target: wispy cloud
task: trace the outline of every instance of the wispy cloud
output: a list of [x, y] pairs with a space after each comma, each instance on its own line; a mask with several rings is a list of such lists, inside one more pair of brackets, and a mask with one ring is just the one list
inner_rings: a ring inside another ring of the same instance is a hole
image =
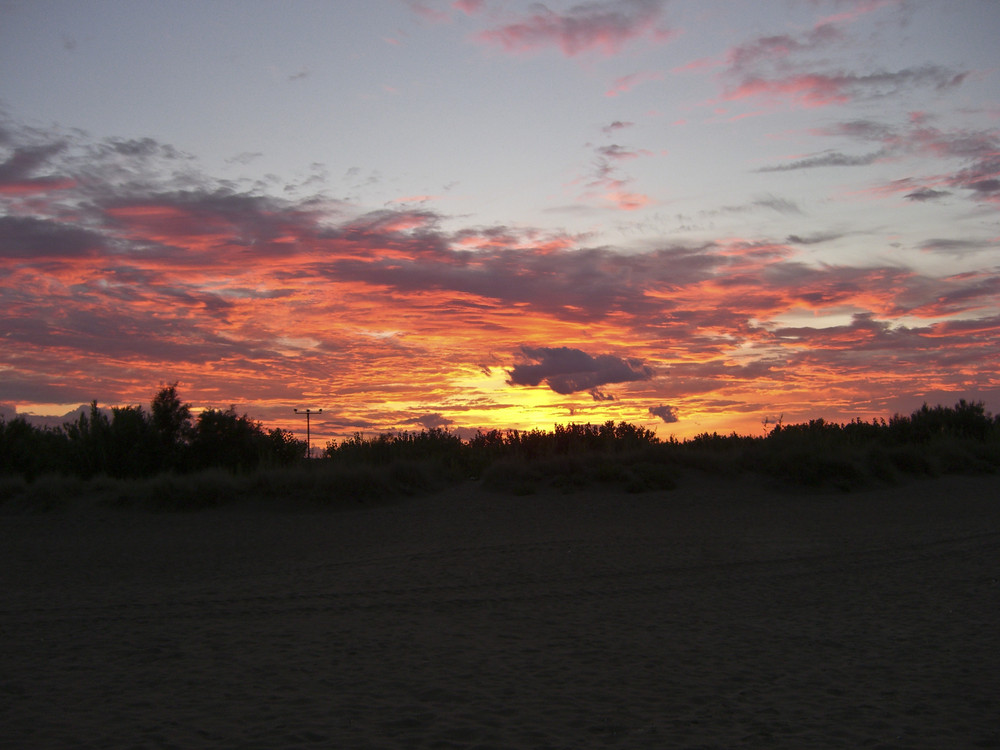
[[542, 5], [535, 5], [531, 14], [494, 28], [483, 31], [476, 38], [485, 43], [511, 53], [528, 53], [555, 47], [569, 57], [597, 50], [606, 55], [617, 53], [627, 44], [641, 38], [662, 41], [671, 38], [671, 30], [661, 24], [665, 4], [663, 0], [600, 0], [573, 6], [565, 12], [555, 12]]
[[826, 167], [844, 167], [865, 166], [884, 160], [919, 159], [940, 161], [950, 166], [952, 171], [896, 181], [881, 188], [886, 193], [904, 193], [907, 200], [925, 202], [946, 197], [956, 190], [965, 190], [967, 197], [977, 201], [995, 201], [1000, 199], [1000, 130], [973, 131], [962, 129], [944, 130], [930, 126], [923, 117], [916, 117], [906, 124], [897, 125], [871, 120], [849, 120], [814, 131], [815, 136], [845, 138], [865, 145], [878, 144], [878, 149], [852, 155], [833, 150], [782, 163], [758, 168], [758, 172], [779, 172]]
[[830, 151], [782, 164], [772, 165], [759, 168], [757, 172], [778, 172], [825, 167], [844, 167], [867, 166], [886, 156], [886, 152], [881, 150], [864, 154], [850, 155], [835, 151]]
[[634, 73], [616, 78], [609, 89], [604, 94], [609, 97], [615, 97], [628, 92], [640, 85], [648, 82], [661, 80], [665, 77], [662, 71], [653, 70]]

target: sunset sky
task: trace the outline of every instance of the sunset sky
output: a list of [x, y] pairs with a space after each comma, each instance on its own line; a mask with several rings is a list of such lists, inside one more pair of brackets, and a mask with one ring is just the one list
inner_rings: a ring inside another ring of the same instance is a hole
[[884, 0], [609, 0], [537, 3], [490, 0], [187, 1], [0, 1], [0, 414], [64, 415], [84, 403], [147, 405], [161, 384], [179, 381], [179, 395], [196, 409], [235, 407], [270, 426], [306, 430], [293, 408], [324, 408], [312, 424], [313, 442], [398, 429], [550, 428], [556, 424], [626, 420], [682, 439], [704, 431], [761, 433], [763, 420], [867, 419], [968, 397], [1000, 412], [1000, 2]]

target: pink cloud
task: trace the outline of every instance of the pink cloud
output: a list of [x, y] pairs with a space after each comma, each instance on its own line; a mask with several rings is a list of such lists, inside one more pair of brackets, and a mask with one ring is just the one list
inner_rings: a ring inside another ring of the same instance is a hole
[[[754, 410], [755, 404], [808, 394], [816, 413], [828, 414], [835, 402], [952, 386], [995, 388], [998, 359], [1000, 276], [995, 268], [942, 278], [895, 266], [810, 264], [797, 259], [796, 246], [832, 241], [836, 235], [790, 235], [785, 242], [751, 235], [684, 246], [667, 238], [647, 252], [620, 252], [612, 246], [586, 246], [586, 238], [509, 226], [444, 228], [456, 220], [422, 208], [392, 206], [360, 215], [305, 202], [259, 196], [192, 171], [179, 187], [167, 148], [92, 144], [75, 135], [74, 150], [89, 154], [86, 163], [53, 154], [42, 163], [5, 176], [9, 184], [43, 175], [74, 182], [51, 203], [35, 201], [19, 216], [0, 216], [0, 324], [6, 401], [146, 401], [158, 381], [179, 379], [191, 400], [224, 405], [234, 401], [283, 415], [306, 394], [343, 406], [335, 415], [339, 435], [402, 424], [511, 425], [525, 411], [502, 394], [468, 385], [483, 361], [502, 368], [527, 347], [542, 354], [535, 364], [558, 365], [575, 356], [585, 365], [568, 370], [594, 392], [574, 391], [583, 400], [646, 412], [648, 405], [706, 394], [719, 410]], [[990, 135], [962, 132], [926, 138], [951, 143], [943, 152], [967, 156], [969, 167], [951, 178], [990, 199], [1000, 167]], [[603, 172], [592, 197], [631, 212], [652, 202], [628, 181]], [[921, 250], [942, 254], [991, 253], [990, 238], [964, 236], [956, 233], [923, 242]], [[608, 369], [617, 374], [629, 357], [649, 363], [654, 376], [633, 379], [585, 374]], [[853, 121], [845, 134], [881, 142], [901, 134]], [[150, 152], [164, 167], [121, 182], [123, 165], [143, 165]], [[799, 212], [791, 202], [765, 195], [752, 205], [792, 216]], [[614, 168], [629, 151], [616, 147], [597, 155]], [[596, 389], [604, 382], [623, 383], [615, 402]], [[823, 325], [821, 312], [852, 316], [848, 324]], [[682, 360], [660, 376], [665, 357]], [[803, 322], [802, 310], [817, 311], [816, 322]], [[928, 183], [922, 179], [899, 187], [910, 191]]]
[[954, 72], [938, 66], [925, 66], [920, 68], [909, 68], [894, 72], [884, 72], [862, 75], [844, 73], [830, 74], [806, 73], [777, 78], [753, 77], [744, 80], [724, 93], [723, 99], [729, 101], [759, 98], [775, 101], [786, 100], [805, 107], [819, 107], [845, 103], [857, 99], [874, 99], [894, 94], [909, 88], [931, 88], [942, 90], [959, 86], [964, 82], [967, 74]]
[[807, 74], [776, 80], [768, 80], [756, 78], [745, 81], [725, 94], [723, 98], [728, 101], [764, 97], [775, 99], [786, 97], [807, 107], [819, 107], [846, 103], [850, 98], [847, 93], [845, 80], [841, 77], [834, 77], [816, 74]]
[[408, 0], [408, 4], [413, 12], [423, 19], [432, 23], [448, 23], [451, 19], [449, 13], [432, 8], [419, 0]]
[[614, 97], [627, 92], [644, 83], [653, 81], [662, 80], [664, 76], [662, 72], [658, 71], [644, 71], [620, 77], [613, 82], [612, 87], [605, 92], [605, 96], [610, 97]]
[[897, 6], [902, 6], [902, 0], [860, 0], [847, 10], [827, 17], [821, 20], [820, 24], [847, 22], [852, 22], [862, 16], [878, 10], [884, 7]]
[[477, 38], [483, 42], [497, 46], [510, 53], [528, 53], [554, 46], [570, 57], [592, 51], [599, 51], [606, 55], [616, 54], [628, 43], [645, 36], [657, 42], [665, 41], [674, 35], [671, 31], [657, 25], [662, 14], [663, 0], [606, 0], [574, 6], [562, 15], [540, 5], [532, 15], [503, 26], [480, 33]]
[[607, 199], [617, 205], [620, 210], [631, 211], [642, 209], [652, 201], [647, 195], [640, 193], [636, 193], [624, 191], [613, 191], [606, 195]]
[[456, 0], [452, 4], [453, 8], [460, 10], [468, 15], [473, 15], [481, 11], [485, 5], [484, 0]]

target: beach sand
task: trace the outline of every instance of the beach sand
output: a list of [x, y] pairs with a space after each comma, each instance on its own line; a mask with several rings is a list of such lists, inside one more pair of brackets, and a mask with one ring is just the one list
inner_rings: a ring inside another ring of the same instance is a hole
[[1000, 476], [940, 478], [848, 494], [768, 489], [765, 485], [687, 476], [674, 491], [631, 495], [594, 488], [574, 494], [504, 495], [467, 485], [394, 503], [325, 510], [226, 507], [189, 514], [100, 509], [0, 516], [0, 745], [7, 747], [320, 748], [733, 748], [1000, 748]]

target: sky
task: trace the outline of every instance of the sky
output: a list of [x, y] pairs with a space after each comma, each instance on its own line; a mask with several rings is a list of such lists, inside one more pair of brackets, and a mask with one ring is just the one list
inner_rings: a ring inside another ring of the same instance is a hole
[[993, 0], [610, 0], [535, 3], [492, 0], [186, 1], [0, 0], [0, 414], [61, 418], [83, 403], [147, 405], [162, 385], [172, 383], [195, 410], [232, 406], [269, 426], [305, 431], [293, 408], [324, 409], [312, 421], [313, 443], [393, 430], [551, 429], [554, 424], [626, 421], [683, 439], [704, 432], [758, 434], [774, 421], [870, 419], [967, 397], [1000, 412], [1000, 2]]

